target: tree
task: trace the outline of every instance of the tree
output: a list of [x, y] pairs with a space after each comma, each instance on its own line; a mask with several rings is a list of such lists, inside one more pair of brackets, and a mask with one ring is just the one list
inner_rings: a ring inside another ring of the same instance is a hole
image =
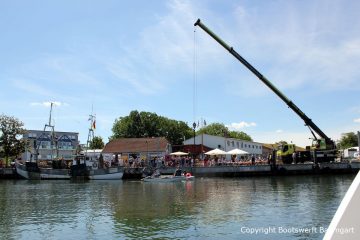
[[240, 131], [230, 131], [229, 134], [231, 138], [241, 139], [244, 140], [248, 141], [252, 141], [252, 139], [249, 135], [244, 132]]
[[0, 150], [5, 157], [6, 165], [7, 167], [10, 164], [9, 159], [11, 158], [15, 158], [21, 153], [25, 151], [26, 141], [22, 138], [19, 137], [27, 131], [23, 128], [24, 124], [21, 121], [14, 117], [1, 114], [0, 117]]
[[356, 146], [358, 146], [358, 139], [356, 133], [352, 132], [347, 132], [349, 133], [343, 133], [341, 136], [341, 138], [336, 146], [340, 149], [344, 149]]
[[95, 136], [90, 143], [89, 149], [103, 149], [104, 147], [104, 143], [102, 137], [98, 136]]
[[213, 123], [204, 127], [197, 131], [197, 134], [206, 134], [224, 137], [228, 137], [233, 138], [240, 139], [248, 141], [252, 141], [252, 138], [247, 134], [243, 132], [239, 131], [230, 131], [224, 124], [220, 123]]
[[288, 142], [284, 140], [281, 140], [281, 141], [274, 143], [278, 146], [284, 145], [288, 144]]
[[128, 116], [117, 118], [114, 123], [112, 130], [113, 134], [110, 139], [122, 138], [126, 138], [155, 137], [165, 137], [171, 144], [175, 145], [182, 144], [183, 139], [191, 137], [191, 129], [185, 122], [169, 119], [163, 116], [159, 116], [155, 113], [147, 112], [139, 112], [136, 110], [130, 112]]
[[197, 131], [197, 134], [205, 134], [217, 136], [221, 136], [223, 137], [228, 135], [229, 131], [229, 130], [224, 124], [220, 123], [214, 123], [207, 125], [208, 126], [202, 128]]

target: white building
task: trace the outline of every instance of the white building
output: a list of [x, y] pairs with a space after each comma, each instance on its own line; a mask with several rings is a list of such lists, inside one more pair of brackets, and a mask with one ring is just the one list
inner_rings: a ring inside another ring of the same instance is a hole
[[346, 158], [352, 158], [356, 157], [355, 158], [359, 156], [359, 147], [353, 147], [345, 149], [344, 149], [343, 153], [343, 157]]
[[[251, 155], [253, 154], [256, 155], [261, 155], [262, 153], [262, 144], [260, 143], [249, 141], [242, 140], [233, 138], [228, 138], [217, 136], [210, 135], [206, 134], [200, 134], [195, 137], [195, 145], [202, 145], [213, 149], [217, 148], [223, 150], [227, 152], [229, 151], [237, 148], [243, 150], [247, 152]], [[189, 139], [188, 139], [183, 142], [184, 145], [194, 145], [194, 139], [193, 137]]]
[[25, 161], [29, 161], [34, 158], [34, 156], [38, 149], [38, 160], [51, 160], [57, 158], [62, 158], [66, 160], [71, 160], [76, 152], [76, 150], [79, 144], [78, 137], [78, 133], [74, 132], [65, 132], [55, 131], [53, 138], [52, 135], [53, 133], [50, 131], [36, 130], [28, 130], [23, 135], [24, 140], [29, 143], [26, 150], [22, 155], [22, 159]]

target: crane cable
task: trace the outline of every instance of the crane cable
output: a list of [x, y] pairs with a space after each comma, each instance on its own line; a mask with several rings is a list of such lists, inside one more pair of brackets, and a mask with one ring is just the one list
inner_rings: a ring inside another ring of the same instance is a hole
[[196, 32], [196, 28], [194, 25], [194, 34], [193, 39], [194, 43], [193, 62], [193, 123], [195, 123], [196, 125], [197, 103], [197, 53], [197, 43]]

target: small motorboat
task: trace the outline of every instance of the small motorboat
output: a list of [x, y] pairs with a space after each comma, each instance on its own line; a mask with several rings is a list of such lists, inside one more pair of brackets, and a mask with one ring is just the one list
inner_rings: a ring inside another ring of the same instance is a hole
[[179, 182], [187, 179], [186, 178], [185, 176], [149, 176], [142, 179], [145, 182]]
[[191, 175], [191, 173], [182, 172], [180, 169], [177, 169], [174, 174], [175, 175], [161, 175], [159, 171], [157, 170], [150, 176], [148, 176], [142, 179], [145, 182], [175, 182], [186, 181], [190, 181], [194, 180], [195, 177]]

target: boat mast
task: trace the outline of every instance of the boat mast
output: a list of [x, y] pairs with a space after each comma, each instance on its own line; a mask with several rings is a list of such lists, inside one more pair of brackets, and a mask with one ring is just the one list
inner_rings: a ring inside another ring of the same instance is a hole
[[[54, 150], [56, 150], [56, 158], [58, 155], [58, 151], [57, 142], [54, 129], [54, 125], [51, 124], [52, 118], [53, 102], [50, 103], [50, 108], [49, 121], [44, 127], [43, 133], [40, 137], [39, 139], [41, 140], [37, 144], [35, 152], [35, 160], [37, 163], [38, 159], [39, 151], [42, 141], [42, 137], [45, 135], [46, 129], [50, 129], [50, 140], [51, 156], [51, 160], [53, 160], [54, 152]], [[55, 149], [54, 148], [55, 145]]]
[[[86, 146], [86, 153], [87, 153], [87, 152], [94, 137], [95, 121], [96, 123], [96, 116], [92, 114], [90, 114], [89, 117], [90, 125], [88, 133], [87, 143]], [[88, 155], [86, 154], [84, 154], [86, 155]]]

